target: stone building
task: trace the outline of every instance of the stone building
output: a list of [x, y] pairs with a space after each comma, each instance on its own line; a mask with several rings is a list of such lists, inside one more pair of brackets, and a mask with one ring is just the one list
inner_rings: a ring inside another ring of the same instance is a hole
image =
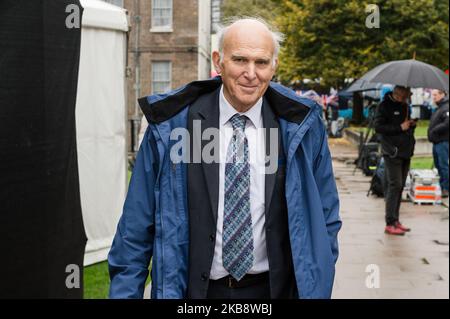
[[131, 27], [128, 44], [128, 61], [127, 102], [130, 138], [130, 152], [136, 152], [138, 147], [136, 140], [142, 115], [137, 104], [137, 98], [154, 93], [162, 93], [178, 87], [188, 82], [200, 79], [210, 78], [211, 0], [108, 0], [106, 1], [124, 7], [128, 12]]

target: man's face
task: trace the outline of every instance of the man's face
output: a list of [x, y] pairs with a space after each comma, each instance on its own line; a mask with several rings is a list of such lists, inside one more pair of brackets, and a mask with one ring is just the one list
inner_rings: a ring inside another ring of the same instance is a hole
[[407, 103], [408, 100], [412, 94], [410, 90], [408, 89], [404, 90], [395, 90], [393, 94], [394, 99], [399, 102], [403, 103]]
[[443, 93], [438, 90], [432, 90], [432, 98], [434, 103], [438, 103], [443, 99], [444, 95]]
[[219, 52], [213, 52], [213, 59], [217, 72], [221, 75], [224, 87], [224, 94], [228, 101], [240, 112], [244, 112], [251, 108], [265, 92], [275, 72], [277, 60], [273, 64], [274, 46], [272, 38], [268, 31], [257, 25], [251, 24], [247, 26], [243, 25], [236, 25], [231, 27], [225, 35], [223, 51], [223, 59], [221, 62]]

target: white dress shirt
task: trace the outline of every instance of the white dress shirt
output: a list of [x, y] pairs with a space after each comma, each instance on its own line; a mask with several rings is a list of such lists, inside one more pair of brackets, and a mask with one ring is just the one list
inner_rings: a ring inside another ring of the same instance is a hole
[[[248, 119], [246, 123], [245, 132], [248, 141], [249, 153], [250, 175], [250, 208], [252, 223], [254, 250], [253, 252], [254, 262], [252, 267], [248, 273], [253, 274], [265, 272], [269, 270], [266, 245], [265, 226], [265, 140], [263, 132], [262, 105], [262, 98], [260, 98], [255, 105], [246, 112], [239, 114], [247, 116]], [[225, 169], [227, 149], [233, 134], [233, 129], [229, 120], [238, 112], [226, 99], [223, 93], [223, 85], [220, 91], [219, 106], [220, 150], [219, 179], [219, 191], [218, 212], [216, 236], [214, 255], [212, 266], [210, 274], [210, 279], [216, 280], [226, 276], [229, 274], [225, 269], [223, 265], [222, 252], [224, 205]]]

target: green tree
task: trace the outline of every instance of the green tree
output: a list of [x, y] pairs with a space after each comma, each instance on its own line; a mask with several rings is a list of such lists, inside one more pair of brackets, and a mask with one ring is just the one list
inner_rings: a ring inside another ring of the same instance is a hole
[[228, 19], [232, 17], [239, 16], [245, 16], [260, 17], [264, 19], [269, 22], [273, 22], [278, 14], [279, 1], [273, 0], [223, 0], [221, 8], [222, 21], [226, 21]]
[[[281, 53], [278, 75], [282, 82], [290, 83], [307, 79], [317, 79], [322, 85], [342, 87], [346, 78], [357, 78], [373, 67], [387, 61], [412, 58], [414, 53], [419, 60], [435, 65], [441, 69], [448, 68], [448, 52], [449, 46], [448, 29], [448, 2], [443, 0], [372, 0], [368, 3], [357, 0], [284, 0], [279, 2], [278, 15], [274, 21], [287, 37]], [[380, 28], [366, 28], [366, 19], [369, 14], [364, 11], [369, 3], [378, 5], [380, 12]]]

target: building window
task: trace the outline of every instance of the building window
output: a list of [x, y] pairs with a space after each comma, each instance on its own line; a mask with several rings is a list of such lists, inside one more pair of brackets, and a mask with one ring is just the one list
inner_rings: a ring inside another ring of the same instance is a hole
[[159, 61], [152, 63], [152, 93], [155, 94], [165, 93], [171, 90], [171, 61]]
[[172, 5], [172, 0], [152, 0], [152, 31], [171, 31], [172, 27], [172, 16], [173, 12]]

